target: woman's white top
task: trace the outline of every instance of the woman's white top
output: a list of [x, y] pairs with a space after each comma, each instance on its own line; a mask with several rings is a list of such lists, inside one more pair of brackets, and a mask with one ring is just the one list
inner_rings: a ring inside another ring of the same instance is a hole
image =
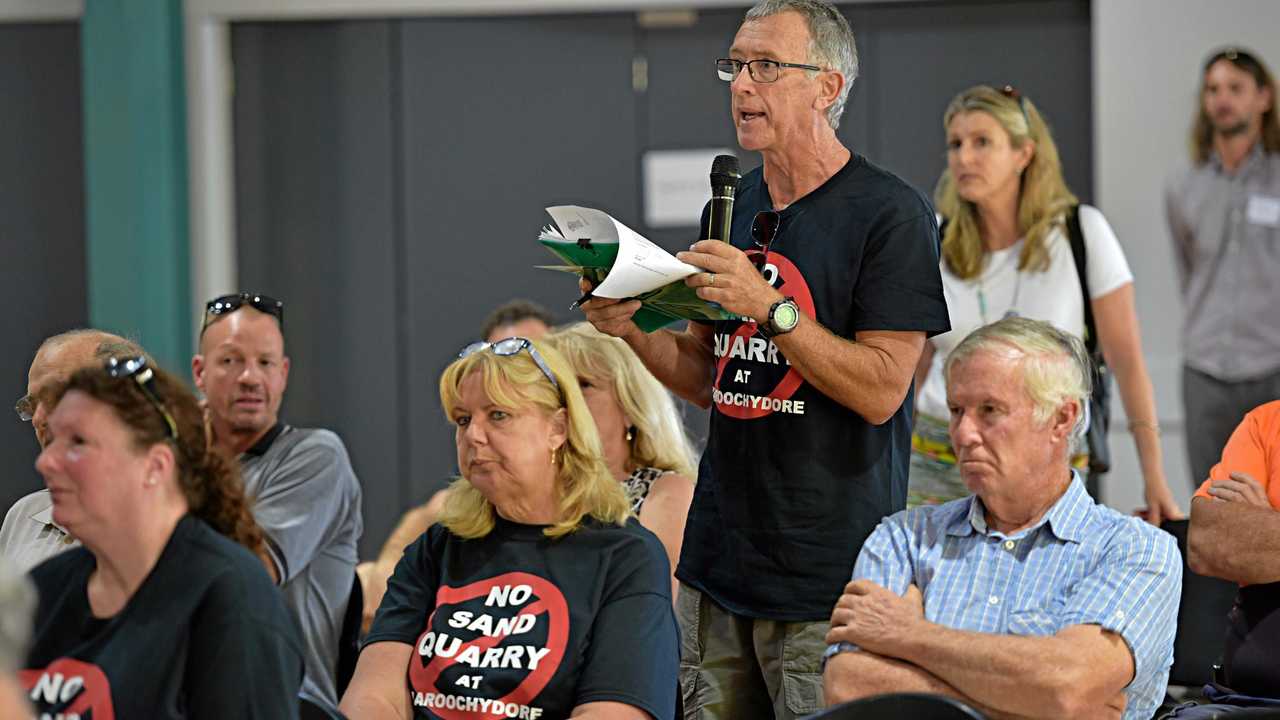
[[[1058, 225], [1045, 238], [1051, 261], [1045, 271], [1019, 271], [1017, 267], [1024, 240], [1020, 239], [1010, 247], [989, 253], [985, 267], [976, 279], [962, 280], [950, 272], [944, 260], [940, 267], [952, 330], [931, 339], [936, 351], [918, 403], [918, 412], [945, 420], [949, 414], [942, 368], [947, 356], [974, 329], [1012, 314], [1045, 321], [1082, 338], [1084, 334], [1084, 307], [1075, 263], [1064, 225]], [[1097, 208], [1081, 204], [1079, 214], [1085, 248], [1088, 286], [1093, 300], [1104, 296], [1132, 281], [1132, 275], [1120, 244], [1108, 222]], [[985, 296], [985, 318], [980, 298]]]

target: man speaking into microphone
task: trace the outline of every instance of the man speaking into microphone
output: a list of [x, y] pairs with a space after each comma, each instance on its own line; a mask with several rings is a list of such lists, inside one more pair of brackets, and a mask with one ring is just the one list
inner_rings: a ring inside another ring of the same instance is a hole
[[741, 148], [762, 153], [763, 166], [742, 178], [736, 194], [730, 242], [700, 240], [677, 257], [704, 270], [686, 280], [701, 297], [746, 320], [689, 325], [687, 331], [642, 333], [631, 320], [640, 302], [593, 299], [582, 307], [597, 329], [625, 340], [663, 383], [686, 400], [714, 408], [678, 567], [684, 705], [687, 718], [798, 718], [821, 707], [820, 666], [828, 620], [865, 539], [882, 517], [905, 507], [913, 376], [925, 338], [950, 329], [940, 276], [934, 212], [922, 194], [843, 145], [835, 133], [858, 68], [854, 37], [846, 19], [828, 3], [817, 0], [764, 0], [751, 9], [715, 71], [729, 84], [731, 116]]

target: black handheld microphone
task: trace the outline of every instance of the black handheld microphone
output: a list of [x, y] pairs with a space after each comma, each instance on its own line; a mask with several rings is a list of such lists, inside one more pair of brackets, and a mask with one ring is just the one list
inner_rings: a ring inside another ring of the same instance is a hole
[[729, 242], [730, 238], [734, 199], [740, 175], [739, 162], [734, 155], [718, 155], [714, 159], [710, 175], [712, 197], [709, 203], [710, 208], [709, 219], [704, 239], [715, 239]]

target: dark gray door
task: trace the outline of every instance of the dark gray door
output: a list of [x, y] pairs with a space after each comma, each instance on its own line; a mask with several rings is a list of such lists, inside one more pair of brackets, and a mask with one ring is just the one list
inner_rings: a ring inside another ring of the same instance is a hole
[[0, 386], [4, 387], [0, 432], [0, 508], [7, 510], [16, 499], [44, 485], [33, 466], [39, 449], [29, 424], [21, 423], [11, 408], [15, 400], [25, 394], [28, 368], [37, 347], [44, 337], [87, 324], [86, 261], [85, 257], [79, 28], [77, 23], [42, 23], [38, 24], [0, 24], [0, 96], [7, 100], [0, 104], [0, 286], [0, 335], [5, 342], [0, 358]]

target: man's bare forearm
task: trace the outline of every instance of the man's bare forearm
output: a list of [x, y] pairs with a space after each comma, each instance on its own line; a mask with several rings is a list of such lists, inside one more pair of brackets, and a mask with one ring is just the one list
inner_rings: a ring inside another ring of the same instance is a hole
[[1060, 637], [1028, 637], [961, 631], [930, 623], [926, 631], [915, 633], [892, 654], [922, 668], [950, 685], [963, 694], [1002, 712], [1031, 716], [1082, 717], [1086, 711], [1096, 709], [1097, 700], [1112, 698], [1130, 683], [1132, 671], [1125, 677], [1108, 677], [1105, 663], [1097, 663], [1098, 655]]
[[712, 330], [708, 327], [695, 325], [692, 321], [688, 330], [683, 332], [660, 330], [652, 333], [634, 332], [623, 338], [635, 352], [649, 371], [665, 386], [679, 397], [703, 408], [709, 407], [711, 402], [711, 387], [713, 382], [714, 356], [710, 345]]
[[1232, 581], [1244, 585], [1280, 582], [1280, 512], [1243, 503], [1195, 497], [1192, 502], [1188, 541], [1188, 562], [1195, 572]]
[[823, 677], [825, 702], [827, 706], [887, 693], [926, 693], [954, 698], [971, 706], [992, 720], [1019, 720], [1026, 717], [1000, 711], [964, 694], [949, 684], [925, 670], [910, 663], [865, 651], [838, 653], [828, 661]]
[[878, 332], [860, 333], [858, 339], [852, 341], [838, 336], [806, 315], [793, 332], [774, 338], [775, 344], [804, 379], [825, 395], [862, 416], [868, 423], [881, 424], [888, 421], [900, 407], [911, 385], [925, 340], [924, 332]]

